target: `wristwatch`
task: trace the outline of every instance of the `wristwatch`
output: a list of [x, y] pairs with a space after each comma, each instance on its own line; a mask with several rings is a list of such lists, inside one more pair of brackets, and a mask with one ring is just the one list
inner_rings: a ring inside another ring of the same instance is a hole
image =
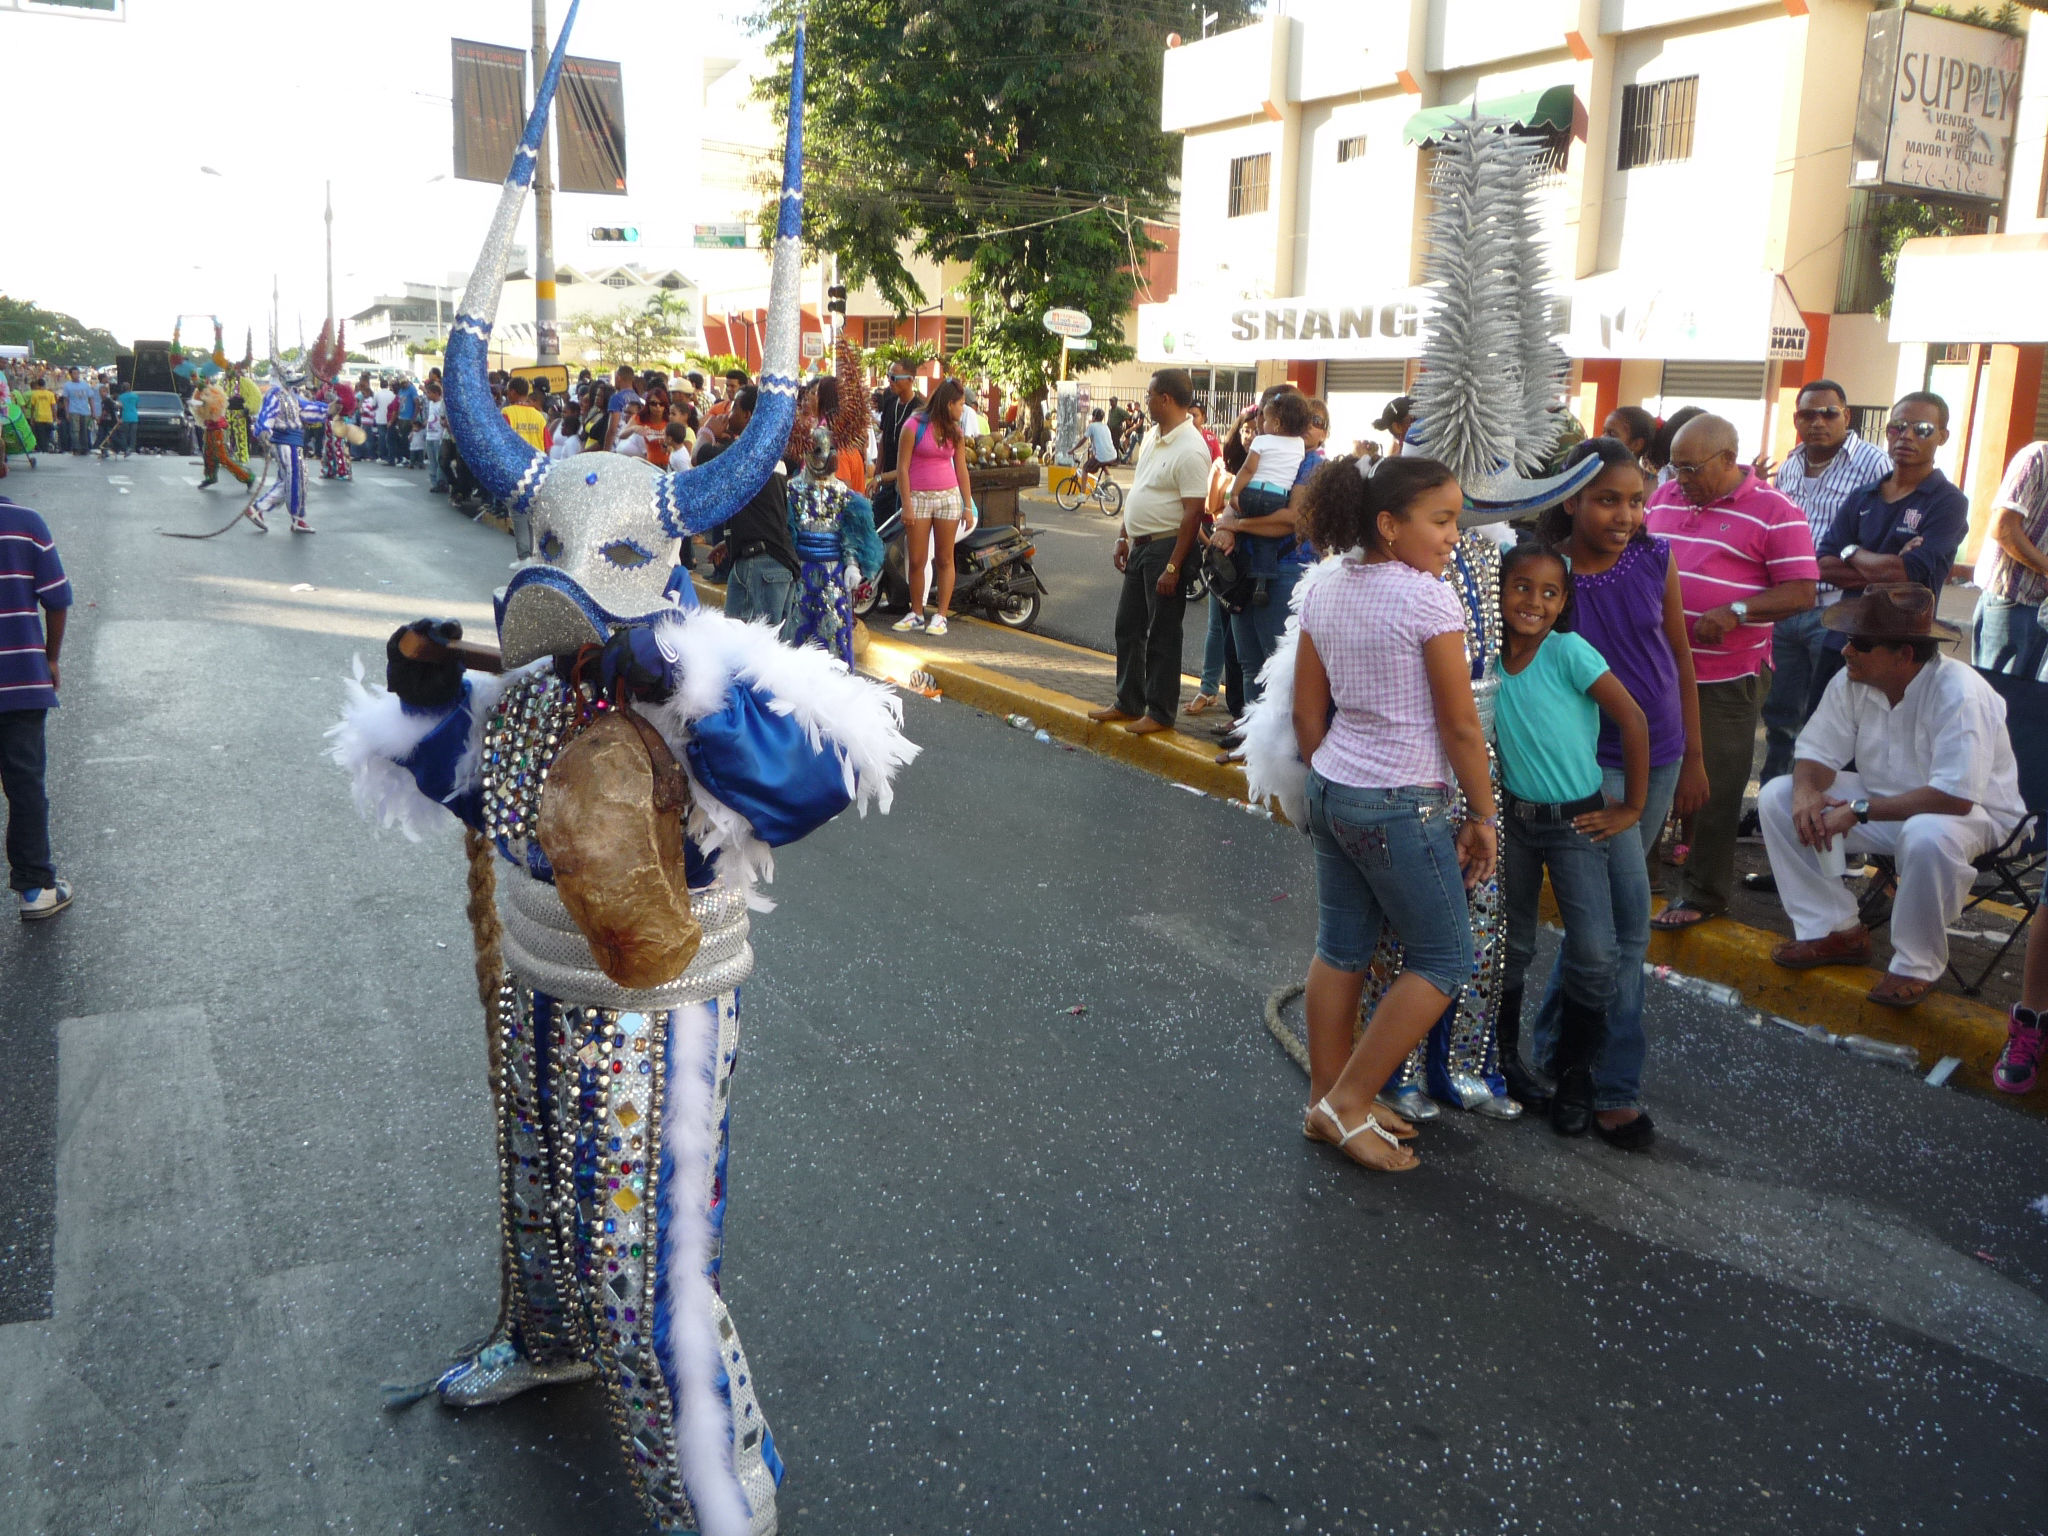
[[1870, 819], [1871, 805], [1868, 798], [1859, 797], [1849, 802], [1849, 806], [1859, 824], [1866, 824]]
[[1860, 545], [1852, 543], [1843, 547], [1839, 553], [1838, 558], [1845, 563], [1852, 562], [1861, 549]]
[[1748, 623], [1749, 606], [1746, 600], [1738, 600], [1729, 604], [1730, 611], [1739, 623]]

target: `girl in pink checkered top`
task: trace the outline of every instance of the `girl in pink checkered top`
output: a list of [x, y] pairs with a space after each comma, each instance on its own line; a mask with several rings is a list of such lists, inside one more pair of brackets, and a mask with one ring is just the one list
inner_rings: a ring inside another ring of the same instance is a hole
[[[1472, 976], [1475, 952], [1465, 888], [1491, 875], [1497, 856], [1497, 813], [1465, 646], [1466, 615], [1442, 576], [1460, 537], [1461, 488], [1444, 464], [1405, 455], [1378, 466], [1341, 456], [1318, 471], [1307, 490], [1307, 528], [1317, 549], [1352, 552], [1301, 598], [1292, 721], [1301, 758], [1308, 766], [1308, 824], [1316, 859], [1320, 930], [1305, 992], [1312, 1103], [1303, 1132], [1376, 1171], [1406, 1171], [1418, 1161], [1404, 1145], [1415, 1129], [1374, 1097]], [[1406, 962], [1354, 1046], [1352, 1039], [1369, 961], [1387, 925], [1401, 941]], [[1473, 813], [1454, 838], [1450, 826], [1454, 780]]]

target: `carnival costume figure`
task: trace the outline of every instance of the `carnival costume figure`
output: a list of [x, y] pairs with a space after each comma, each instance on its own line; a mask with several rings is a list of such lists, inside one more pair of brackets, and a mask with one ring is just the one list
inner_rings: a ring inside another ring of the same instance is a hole
[[306, 398], [299, 393], [299, 381], [285, 373], [273, 347], [271, 374], [252, 431], [267, 446], [271, 478], [252, 503], [248, 513], [260, 531], [267, 531], [266, 514], [284, 505], [294, 533], [314, 533], [306, 517], [302, 458], [305, 428], [325, 424], [326, 403]]
[[814, 427], [804, 468], [789, 485], [788, 506], [791, 532], [800, 564], [799, 587], [784, 637], [793, 645], [820, 645], [851, 669], [854, 664], [854, 599], [864, 580], [879, 572], [885, 555], [868, 499], [851, 491], [835, 472], [838, 450], [831, 428], [821, 424]]
[[[1461, 599], [1474, 698], [1488, 743], [1490, 776], [1497, 805], [1501, 785], [1491, 737], [1502, 647], [1498, 544], [1482, 529], [1540, 511], [1576, 493], [1599, 472], [1597, 458], [1548, 478], [1531, 478], [1551, 454], [1560, 431], [1567, 361], [1552, 338], [1552, 313], [1532, 191], [1540, 179], [1531, 141], [1513, 136], [1503, 121], [1472, 116], [1454, 123], [1438, 146], [1429, 276], [1435, 291], [1407, 450], [1437, 458], [1451, 468], [1465, 494], [1464, 532], [1443, 577]], [[1498, 1034], [1505, 914], [1497, 873], [1468, 891], [1475, 960], [1472, 979], [1393, 1076], [1380, 1096], [1410, 1120], [1434, 1118], [1439, 1101], [1503, 1120], [1522, 1114], [1500, 1070]], [[1324, 551], [1325, 559], [1298, 582], [1284, 638], [1261, 672], [1262, 694], [1247, 713], [1245, 748], [1249, 788], [1254, 802], [1272, 798], [1294, 826], [1307, 827], [1307, 767], [1299, 757], [1291, 718], [1302, 600], [1350, 551]], [[1402, 968], [1402, 946], [1386, 933], [1368, 968], [1360, 1019], [1368, 1018]], [[1451, 811], [1454, 836], [1470, 812], [1455, 789]]]
[[760, 408], [746, 430], [714, 463], [676, 475], [617, 454], [552, 461], [522, 441], [492, 404], [485, 359], [516, 221], [577, 10], [572, 2], [446, 350], [450, 426], [484, 490], [531, 517], [537, 551], [495, 600], [503, 673], [462, 675], [456, 626], [423, 619], [391, 636], [385, 690], [354, 683], [333, 754], [353, 774], [359, 806], [410, 833], [450, 812], [471, 828], [472, 893], [495, 884], [501, 934], [478, 899], [479, 974], [491, 1016], [503, 1245], [500, 1317], [487, 1345], [423, 1388], [453, 1407], [495, 1403], [538, 1384], [600, 1378], [642, 1504], [661, 1530], [761, 1536], [777, 1530], [775, 1491], [783, 1469], [720, 1285], [730, 1088], [757, 881], [771, 877], [774, 852], [852, 806], [889, 808], [893, 777], [913, 756], [893, 693], [767, 631], [697, 607], [679, 541], [720, 525], [754, 495], [778, 461], [793, 417], [799, 322], [803, 29], [798, 29]]
[[202, 428], [204, 473], [199, 489], [209, 488], [217, 483], [219, 473], [223, 468], [245, 487], [252, 483], [251, 471], [231, 453], [228, 439], [229, 393], [217, 382], [209, 380], [196, 390], [191, 403], [193, 413]]

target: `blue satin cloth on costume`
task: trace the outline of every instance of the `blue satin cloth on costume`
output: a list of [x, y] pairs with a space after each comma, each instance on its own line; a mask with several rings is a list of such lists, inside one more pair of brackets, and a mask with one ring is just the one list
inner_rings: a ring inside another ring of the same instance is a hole
[[722, 711], [695, 721], [687, 752], [694, 775], [710, 794], [745, 817], [758, 839], [775, 848], [798, 840], [834, 818], [852, 802], [843, 765], [834, 749], [812, 745], [806, 729], [791, 717], [773, 712], [767, 696], [750, 687], [739, 687]]

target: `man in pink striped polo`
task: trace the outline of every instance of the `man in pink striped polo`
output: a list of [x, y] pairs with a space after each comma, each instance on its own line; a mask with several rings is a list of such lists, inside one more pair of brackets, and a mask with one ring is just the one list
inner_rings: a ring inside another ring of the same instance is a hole
[[1695, 814], [1681, 897], [1653, 921], [1660, 928], [1677, 929], [1725, 913], [1732, 890], [1737, 827], [1754, 756], [1761, 705], [1768, 690], [1772, 623], [1812, 608], [1819, 574], [1811, 532], [1799, 507], [1739, 461], [1736, 429], [1724, 418], [1704, 414], [1686, 423], [1673, 442], [1671, 463], [1675, 478], [1654, 493], [1645, 517], [1650, 532], [1669, 541], [1677, 568], [1697, 681], [1703, 757], [1709, 784], [1709, 801]]

